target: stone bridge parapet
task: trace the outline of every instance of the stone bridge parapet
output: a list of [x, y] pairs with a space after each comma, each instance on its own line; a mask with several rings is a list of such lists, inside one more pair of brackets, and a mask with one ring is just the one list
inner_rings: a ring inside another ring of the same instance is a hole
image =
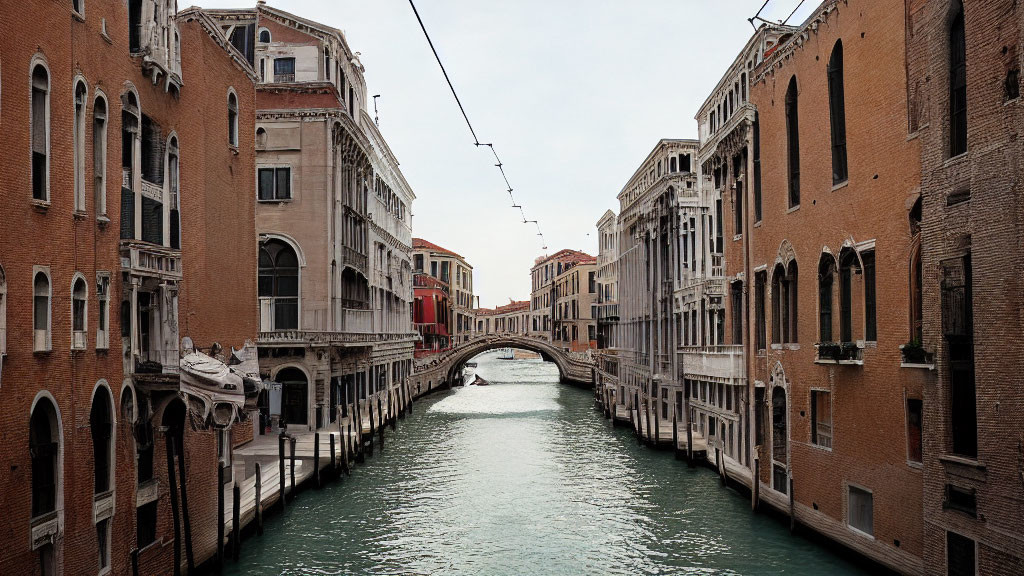
[[461, 369], [467, 361], [479, 354], [492, 350], [507, 348], [523, 349], [540, 354], [543, 359], [553, 363], [557, 366], [562, 381], [580, 384], [591, 385], [593, 381], [594, 356], [589, 352], [574, 352], [563, 350], [540, 338], [521, 335], [508, 335], [506, 336], [486, 336], [478, 337], [443, 352], [416, 361], [412, 378], [414, 390], [418, 390], [417, 394], [422, 394], [430, 390], [451, 384], [461, 377]]

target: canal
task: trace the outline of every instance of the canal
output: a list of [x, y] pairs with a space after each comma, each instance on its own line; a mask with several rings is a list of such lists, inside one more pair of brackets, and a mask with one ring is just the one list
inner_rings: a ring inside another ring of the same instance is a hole
[[239, 564], [227, 563], [226, 575], [394, 574], [523, 575], [642, 574], [760, 575], [767, 574], [843, 576], [868, 572], [816, 543], [790, 535], [784, 522], [749, 511], [749, 500], [721, 487], [714, 472], [675, 461], [672, 455], [639, 447], [628, 429], [615, 429], [594, 409], [592, 392], [559, 384], [556, 366], [537, 360], [500, 361], [495, 353], [479, 356], [477, 372], [493, 384], [486, 387], [470, 386], [416, 402], [415, 415], [386, 438], [385, 450], [354, 470], [352, 477], [301, 493], [285, 513], [268, 517], [264, 536], [246, 539]]

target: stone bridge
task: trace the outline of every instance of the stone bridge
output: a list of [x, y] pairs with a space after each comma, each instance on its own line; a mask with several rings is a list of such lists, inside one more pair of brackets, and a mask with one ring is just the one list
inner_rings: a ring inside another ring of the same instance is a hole
[[555, 364], [558, 368], [561, 381], [586, 385], [593, 385], [594, 358], [588, 353], [566, 351], [556, 347], [543, 339], [519, 335], [507, 336], [486, 336], [475, 338], [446, 351], [417, 361], [412, 378], [413, 390], [420, 394], [432, 389], [460, 383], [462, 369], [467, 361], [484, 352], [505, 348], [513, 348], [527, 350], [540, 354], [542, 358]]

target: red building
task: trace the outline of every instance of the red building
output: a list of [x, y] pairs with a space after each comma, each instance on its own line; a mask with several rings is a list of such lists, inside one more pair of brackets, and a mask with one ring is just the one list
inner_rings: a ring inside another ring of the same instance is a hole
[[452, 344], [450, 291], [448, 284], [425, 273], [416, 273], [414, 277], [414, 293], [413, 320], [414, 326], [421, 337], [421, 341], [416, 344], [416, 358], [441, 351], [449, 349]]
[[0, 574], [131, 574], [133, 552], [138, 554], [139, 574], [171, 574], [176, 556], [182, 565], [203, 563], [217, 552], [217, 448], [230, 455], [230, 421], [216, 428], [195, 410], [179, 379], [179, 343], [187, 335], [208, 351], [216, 342], [227, 352], [257, 335], [253, 164], [254, 72], [208, 17], [198, 9], [173, 14], [174, 3], [29, 0], [0, 7], [0, 115], [5, 129], [0, 134], [0, 326], [0, 408], [3, 466], [0, 475], [0, 503], [7, 518], [0, 528]]

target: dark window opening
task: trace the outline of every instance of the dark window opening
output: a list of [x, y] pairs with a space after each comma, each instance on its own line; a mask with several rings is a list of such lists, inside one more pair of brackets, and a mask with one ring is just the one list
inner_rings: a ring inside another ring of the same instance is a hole
[[236, 26], [233, 30], [231, 36], [230, 41], [235, 48], [242, 54], [252, 66], [254, 63], [254, 54], [255, 24], [250, 24]]
[[154, 501], [137, 508], [137, 546], [140, 550], [156, 541], [157, 521], [157, 507], [158, 501]]
[[57, 495], [59, 432], [57, 428], [56, 413], [52, 403], [47, 399], [42, 399], [36, 405], [30, 418], [30, 443], [32, 494], [32, 518], [55, 511]]
[[952, 532], [946, 532], [947, 576], [977, 576], [976, 557], [976, 545], [973, 540]]
[[760, 137], [759, 122], [757, 113], [755, 112], [753, 124], [753, 165], [754, 187], [754, 200], [755, 222], [760, 222], [762, 219], [762, 192], [761, 169], [760, 144]]
[[875, 254], [873, 250], [868, 250], [861, 253], [861, 257], [864, 275], [864, 298], [865, 340], [870, 341], [877, 341], [876, 283]]
[[31, 132], [32, 170], [32, 183], [33, 199], [40, 200], [48, 200], [48, 140], [49, 136], [48, 121], [48, 107], [49, 76], [43, 65], [38, 65], [33, 69], [32, 78], [31, 101], [31, 114], [32, 128]]
[[762, 271], [755, 274], [755, 313], [757, 350], [764, 350], [766, 347], [766, 326], [765, 303], [765, 295], [767, 279], [767, 273]]
[[295, 58], [276, 58], [274, 61], [274, 82], [295, 82]]
[[141, 24], [142, 0], [128, 0], [129, 22], [129, 45], [131, 53], [136, 53], [141, 51], [141, 36], [142, 35]]
[[950, 101], [950, 158], [967, 152], [967, 88], [966, 65], [966, 44], [963, 6], [957, 1], [957, 13], [953, 20], [950, 30], [949, 44], [950, 50], [950, 75], [949, 79]]
[[828, 65], [828, 81], [830, 116], [832, 153], [833, 185], [840, 184], [848, 179], [848, 172], [846, 142], [845, 106], [843, 59], [843, 48], [842, 41], [840, 40], [835, 43]]
[[832, 309], [834, 274], [833, 258], [828, 254], [823, 254], [819, 266], [819, 342], [831, 342], [833, 338], [832, 329]]
[[732, 338], [733, 344], [738, 345], [743, 344], [743, 286], [742, 282], [733, 282], [730, 287], [731, 303], [731, 310]]
[[260, 168], [258, 171], [258, 199], [262, 201], [285, 200], [291, 199], [290, 184], [290, 167], [280, 167], [278, 168]]
[[955, 510], [965, 513], [972, 517], [977, 517], [977, 498], [975, 489], [968, 489], [959, 487], [948, 483], [945, 487], [945, 495], [943, 504], [943, 508]]
[[942, 284], [942, 320], [944, 336], [947, 342], [949, 369], [950, 403], [949, 407], [952, 432], [952, 449], [955, 454], [972, 458], [977, 457], [977, 422], [973, 335], [972, 275], [970, 255], [962, 259], [944, 264]]
[[785, 98], [786, 121], [787, 131], [787, 140], [789, 191], [789, 207], [794, 207], [800, 205], [800, 171], [799, 128], [798, 96], [796, 79], [794, 75], [790, 81]]
[[108, 491], [110, 487], [110, 476], [112, 424], [112, 418], [111, 399], [105, 388], [98, 388], [94, 396], [90, 417], [90, 428], [92, 437], [94, 458], [94, 493], [98, 494]]
[[922, 449], [922, 435], [923, 401], [920, 399], [907, 398], [907, 425], [908, 461], [921, 463], [923, 454]]

